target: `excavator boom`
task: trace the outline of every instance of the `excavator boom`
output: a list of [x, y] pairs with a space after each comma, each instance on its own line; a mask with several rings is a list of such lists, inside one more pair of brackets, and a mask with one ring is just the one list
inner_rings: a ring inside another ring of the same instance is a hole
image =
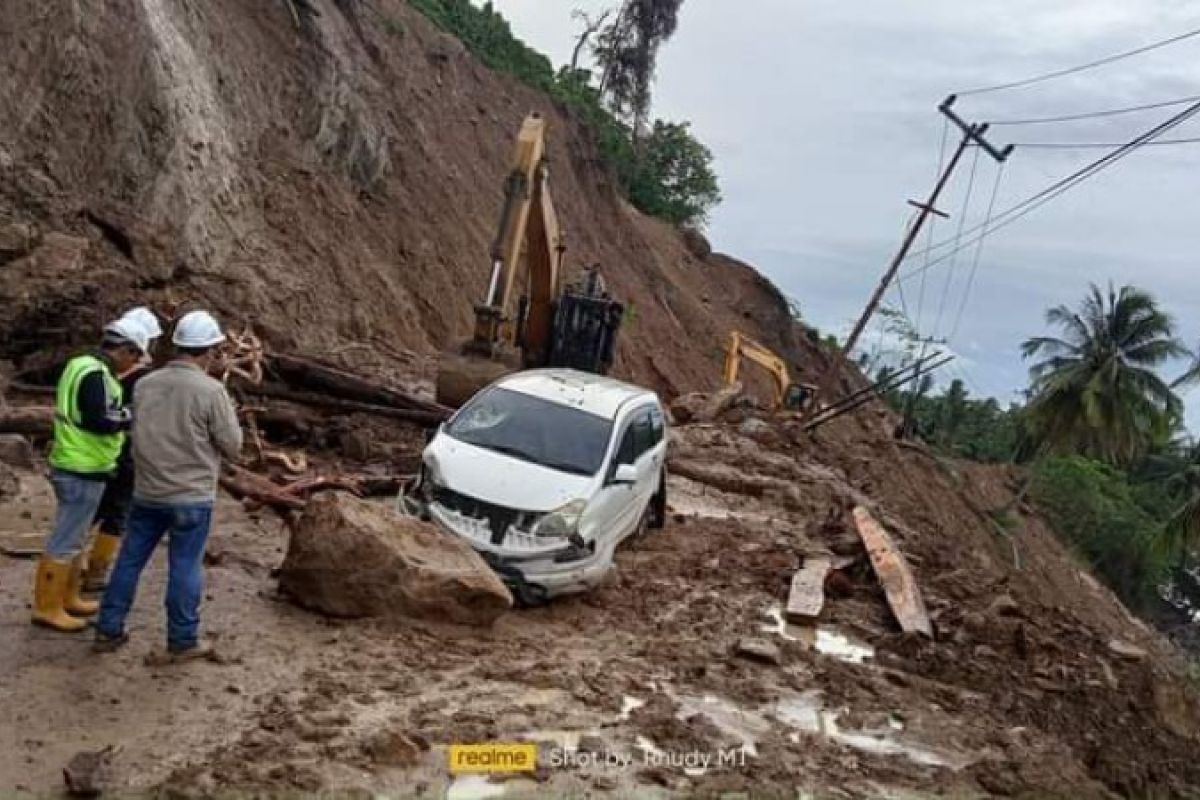
[[437, 381], [438, 402], [457, 407], [486, 384], [515, 369], [548, 366], [565, 366], [604, 374], [614, 359], [616, 333], [623, 308], [608, 296], [597, 273], [591, 269], [579, 287], [565, 287], [563, 276], [564, 238], [550, 192], [543, 117], [535, 113], [526, 118], [516, 139], [510, 171], [504, 186], [504, 201], [495, 238], [490, 249], [491, 267], [485, 296], [474, 308], [475, 320], [472, 336], [459, 353], [444, 357]]
[[812, 387], [792, 382], [786, 362], [767, 347], [739, 331], [731, 331], [727, 348], [724, 369], [724, 381], [727, 386], [734, 384], [738, 378], [742, 358], [746, 358], [764, 368], [772, 377], [775, 390], [772, 399], [773, 408], [800, 409], [812, 394]]

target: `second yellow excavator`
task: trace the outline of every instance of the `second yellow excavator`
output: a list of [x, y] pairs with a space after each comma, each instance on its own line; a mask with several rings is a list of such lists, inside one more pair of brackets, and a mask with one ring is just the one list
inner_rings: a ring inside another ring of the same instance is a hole
[[775, 392], [772, 398], [773, 408], [794, 411], [802, 411], [807, 407], [816, 389], [812, 385], [793, 382], [785, 361], [768, 348], [750, 337], [738, 331], [731, 331], [727, 348], [724, 369], [724, 380], [727, 387], [737, 382], [742, 358], [746, 358], [764, 368], [771, 376], [775, 385]]
[[491, 248], [491, 272], [484, 301], [476, 306], [473, 336], [458, 352], [443, 357], [436, 388], [438, 402], [457, 408], [479, 390], [506, 373], [525, 368], [559, 366], [605, 375], [615, 356], [616, 337], [624, 307], [609, 296], [597, 268], [587, 269], [578, 285], [565, 286], [563, 260], [566, 248], [550, 192], [545, 137], [545, 121], [537, 112], [526, 117], [517, 138], [497, 234]]

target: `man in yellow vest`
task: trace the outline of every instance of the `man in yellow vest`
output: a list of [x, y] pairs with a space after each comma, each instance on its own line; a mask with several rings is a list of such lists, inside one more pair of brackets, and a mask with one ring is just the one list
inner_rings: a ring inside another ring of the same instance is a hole
[[81, 598], [82, 547], [109, 477], [114, 470], [131, 418], [116, 376], [137, 365], [148, 347], [144, 331], [140, 326], [119, 321], [107, 326], [98, 351], [69, 360], [57, 384], [53, 447], [50, 455], [51, 479], [57, 502], [56, 521], [37, 567], [32, 622], [64, 632], [80, 631], [88, 626], [84, 618], [96, 613], [99, 603]]
[[[94, 520], [95, 535], [88, 553], [84, 570], [82, 590], [86, 593], [100, 592], [105, 588], [110, 567], [115, 558], [125, 528], [133, 493], [134, 469], [131, 442], [127, 435], [122, 447], [113, 476], [108, 480]], [[114, 325], [136, 324], [142, 328], [147, 338], [147, 354], [132, 370], [117, 375], [125, 401], [131, 404], [137, 382], [148, 373], [153, 366], [150, 350], [163, 332], [157, 315], [147, 307], [141, 306], [128, 310]]]

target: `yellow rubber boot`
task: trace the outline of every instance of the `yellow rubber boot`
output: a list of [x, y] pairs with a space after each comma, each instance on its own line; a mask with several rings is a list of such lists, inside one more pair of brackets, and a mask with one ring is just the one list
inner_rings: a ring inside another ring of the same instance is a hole
[[99, 609], [99, 601], [85, 599], [81, 595], [83, 584], [83, 571], [85, 558], [82, 554], [75, 557], [70, 563], [70, 570], [68, 575], [67, 592], [64, 599], [64, 608], [68, 614], [78, 617], [84, 617], [96, 614]]
[[77, 632], [86, 629], [87, 622], [67, 614], [64, 605], [73, 566], [72, 562], [56, 560], [44, 554], [38, 562], [35, 579], [34, 606], [32, 618], [34, 624], [65, 632]]
[[88, 554], [86, 567], [83, 572], [82, 591], [89, 593], [100, 592], [105, 588], [110, 567], [115, 559], [120, 543], [120, 537], [98, 532]]

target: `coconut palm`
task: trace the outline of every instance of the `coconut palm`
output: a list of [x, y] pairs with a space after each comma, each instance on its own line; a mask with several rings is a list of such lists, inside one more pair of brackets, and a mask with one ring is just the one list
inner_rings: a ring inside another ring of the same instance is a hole
[[1200, 547], [1200, 441], [1185, 436], [1173, 440], [1163, 452], [1152, 455], [1147, 462], [1141, 477], [1145, 480], [1159, 482], [1166, 496], [1171, 497], [1170, 514], [1164, 525], [1159, 544], [1164, 555], [1175, 557], [1177, 569], [1184, 564], [1189, 553]]
[[1046, 323], [1062, 330], [1062, 337], [1044, 336], [1031, 338], [1021, 346], [1024, 358], [1041, 357], [1030, 369], [1031, 398], [1026, 412], [1031, 434], [1042, 451], [1065, 451], [1083, 454], [1115, 464], [1128, 465], [1147, 453], [1155, 443], [1165, 442], [1182, 412], [1182, 403], [1156, 370], [1170, 359], [1189, 355], [1174, 334], [1172, 317], [1160, 309], [1151, 294], [1131, 286], [1105, 292], [1094, 284], [1076, 312], [1063, 305], [1047, 310]]

